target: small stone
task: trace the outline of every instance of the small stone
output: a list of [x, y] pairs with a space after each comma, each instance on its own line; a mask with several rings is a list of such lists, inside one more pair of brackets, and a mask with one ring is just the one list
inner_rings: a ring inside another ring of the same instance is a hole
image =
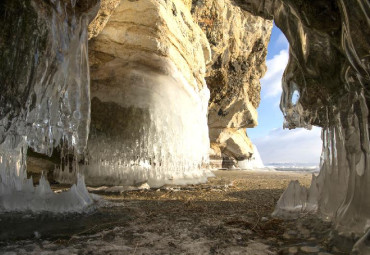
[[294, 254], [298, 253], [298, 248], [296, 247], [290, 247], [288, 250], [288, 251], [290, 254]]
[[265, 222], [269, 220], [268, 219], [267, 217], [262, 217], [261, 220], [261, 222]]
[[291, 239], [291, 237], [286, 231], [283, 235], [283, 238], [286, 239]]
[[292, 236], [296, 236], [297, 234], [297, 232], [293, 230], [289, 230], [287, 233]]
[[304, 246], [300, 248], [301, 250], [301, 251], [309, 253], [318, 253], [320, 249], [317, 247]]
[[144, 183], [137, 188], [140, 190], [149, 190], [150, 188], [149, 184], [148, 183]]
[[340, 248], [339, 250], [338, 248], [334, 246], [332, 249], [334, 252], [340, 252]]
[[300, 232], [302, 236], [306, 239], [308, 239], [309, 238], [311, 233], [310, 232], [308, 229], [303, 228], [299, 230], [301, 231]]

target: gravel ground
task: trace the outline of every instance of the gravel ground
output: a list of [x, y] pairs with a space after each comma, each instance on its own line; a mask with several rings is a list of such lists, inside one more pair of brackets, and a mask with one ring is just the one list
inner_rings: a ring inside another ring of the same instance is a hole
[[304, 185], [309, 186], [311, 179], [311, 173], [265, 171], [215, 171], [216, 178], [210, 178], [207, 184], [180, 186], [166, 186], [159, 189], [146, 189], [116, 193], [99, 192], [102, 198], [96, 208], [85, 214], [70, 216], [36, 215], [1, 215], [2, 230], [0, 236], [0, 253], [17, 254], [187, 254], [248, 254], [255, 255], [286, 254], [347, 254], [354, 241], [338, 237], [331, 229], [331, 224], [320, 220], [315, 216], [303, 215], [296, 220], [283, 220], [270, 217], [278, 199], [291, 180], [298, 180]]

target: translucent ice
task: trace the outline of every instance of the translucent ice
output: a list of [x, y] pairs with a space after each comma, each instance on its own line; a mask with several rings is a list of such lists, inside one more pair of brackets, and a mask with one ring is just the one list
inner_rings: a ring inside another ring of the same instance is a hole
[[[340, 41], [340, 46], [343, 53], [339, 82], [326, 87], [334, 86], [336, 90], [326, 94], [330, 98], [323, 104], [321, 100], [310, 102], [311, 95], [306, 95], [310, 84], [313, 88], [315, 84], [310, 81], [309, 72], [305, 69], [309, 63], [294, 65], [292, 60], [285, 72], [283, 80], [283, 93], [281, 101], [281, 106], [285, 119], [284, 126], [288, 128], [303, 127], [310, 128], [312, 123], [323, 127], [322, 135], [323, 145], [320, 174], [312, 180], [311, 188], [307, 190], [296, 183], [292, 183], [284, 193], [278, 203], [275, 214], [280, 215], [289, 214], [298, 207], [305, 209], [307, 204], [316, 205], [318, 214], [324, 218], [333, 221], [340, 232], [349, 233], [364, 234], [370, 226], [370, 156], [369, 133], [369, 88], [370, 74], [369, 53], [370, 43], [367, 29], [358, 29], [359, 21], [365, 20], [369, 22], [369, 6], [363, 1], [348, 1], [341, 0], [337, 1], [342, 23]], [[297, 90], [300, 95], [295, 101], [294, 94]], [[307, 197], [299, 195], [307, 191]]]
[[[25, 137], [17, 141], [12, 140], [9, 136], [0, 147], [0, 212], [15, 211], [31, 211], [35, 212], [46, 211], [58, 213], [71, 212], [79, 212], [87, 208], [93, 203], [93, 199], [87, 191], [85, 185], [83, 176], [78, 176], [77, 183], [72, 186], [70, 190], [57, 194], [52, 191], [47, 180], [42, 175], [38, 186], [34, 187], [32, 179], [27, 179], [27, 175], [25, 167], [27, 147]], [[14, 142], [18, 144], [14, 149], [10, 149]]]
[[[167, 64], [168, 74], [142, 70], [138, 67], [130, 72], [124, 64], [124, 70], [120, 73], [126, 74], [125, 79], [128, 83], [122, 83], [112, 96], [113, 88], [109, 87], [105, 89], [103, 85], [93, 92], [92, 108], [93, 107], [91, 135], [88, 144], [88, 155], [86, 163], [83, 167], [86, 183], [93, 186], [105, 185], [126, 186], [148, 183], [152, 187], [158, 187], [167, 184], [193, 184], [206, 182], [211, 173], [205, 169], [208, 159], [209, 141], [207, 121], [207, 105], [209, 97], [209, 89], [205, 87], [199, 91], [192, 87], [178, 70], [175, 65]], [[74, 180], [77, 172], [60, 169], [54, 173], [58, 182], [69, 183]], [[127, 97], [134, 94], [134, 98]], [[120, 77], [118, 72], [116, 79]]]
[[[54, 194], [45, 178], [41, 178], [39, 186], [33, 187], [31, 179], [27, 179], [26, 172], [26, 153], [28, 145], [39, 153], [51, 154], [54, 147], [59, 146], [63, 140], [63, 146], [78, 154], [84, 153], [89, 132], [90, 106], [89, 69], [87, 51], [87, 36], [88, 14], [75, 10], [72, 2], [58, 0], [52, 1], [48, 5], [38, 1], [14, 1], [6, 0], [5, 5], [7, 10], [4, 14], [9, 21], [14, 21], [14, 26], [7, 25], [0, 28], [7, 49], [0, 60], [6, 62], [5, 69], [0, 70], [2, 79], [1, 83], [2, 93], [7, 97], [0, 97], [0, 211], [22, 210], [63, 212], [81, 210], [92, 203], [92, 199], [85, 189], [83, 177], [78, 178], [77, 185], [73, 185], [69, 191], [61, 194]], [[7, 65], [14, 69], [7, 72]]]

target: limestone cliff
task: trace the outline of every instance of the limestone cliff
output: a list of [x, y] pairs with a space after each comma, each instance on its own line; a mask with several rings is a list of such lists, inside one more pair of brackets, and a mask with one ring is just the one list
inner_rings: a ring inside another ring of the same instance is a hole
[[[205, 1], [183, 1], [184, 8], [191, 10], [192, 18], [183, 16], [188, 10], [178, 11], [174, 1], [162, 6], [172, 13], [172, 16], [180, 16], [197, 31], [200, 30], [193, 22], [200, 26], [207, 38], [202, 34], [200, 38], [201, 42], [207, 49], [203, 49], [203, 55], [190, 56], [188, 49], [181, 53], [181, 58], [170, 52], [169, 56], [186, 78], [188, 82], [194, 83], [191, 79], [195, 78], [196, 83], [202, 83], [205, 77], [211, 95], [208, 110], [208, 121], [210, 140], [212, 144], [210, 152], [215, 167], [222, 167], [221, 163], [224, 161], [224, 167], [237, 166], [237, 160], [242, 160], [250, 157], [253, 152], [251, 142], [247, 136], [245, 131], [247, 127], [253, 127], [257, 125], [257, 109], [260, 99], [260, 85], [259, 80], [266, 71], [265, 62], [267, 47], [272, 26], [272, 22], [252, 15], [235, 6], [228, 0], [219, 1], [209, 0]], [[116, 9], [120, 1], [114, 0], [103, 0], [101, 8], [95, 20], [89, 26], [89, 36], [93, 37], [102, 32], [101, 38], [106, 34], [112, 31], [111, 27], [104, 28], [113, 12], [116, 13], [120, 11]], [[91, 44], [92, 52], [105, 52], [104, 48], [110, 48], [110, 42], [103, 44], [100, 38], [96, 43], [93, 39]], [[116, 31], [120, 30], [125, 31], [139, 30], [140, 27], [121, 25]], [[199, 70], [198, 63], [208, 63], [206, 72], [198, 73], [191, 69]], [[93, 68], [100, 55], [100, 62], [103, 54], [90, 54], [91, 63]], [[120, 45], [120, 52], [134, 52], [139, 48], [130, 46], [130, 50], [124, 45]], [[141, 9], [144, 5], [140, 2], [136, 2], [136, 7], [132, 12], [142, 13]], [[170, 30], [163, 29], [162, 34], [169, 33], [181, 24], [177, 23]], [[161, 18], [150, 17], [154, 20], [166, 19], [166, 13], [159, 12], [155, 15], [165, 15]], [[137, 39], [142, 44], [146, 42], [141, 37]], [[112, 56], [117, 56], [117, 51], [109, 53]], [[166, 41], [164, 36], [157, 41]], [[211, 47], [211, 55], [208, 49], [208, 42]], [[186, 39], [180, 38], [186, 45]], [[129, 4], [121, 2], [121, 6]], [[139, 32], [145, 36], [147, 32]], [[128, 14], [121, 12], [122, 16]], [[186, 64], [182, 59], [187, 59]]]
[[[114, 8], [108, 21], [98, 36], [90, 40], [89, 49], [91, 72], [91, 89], [92, 105], [91, 134], [88, 146], [90, 157], [89, 167], [86, 173], [86, 181], [91, 184], [130, 184], [146, 181], [156, 186], [172, 182], [186, 181], [198, 182], [206, 177], [200, 167], [207, 162], [209, 145], [207, 122], [207, 103], [210, 95], [205, 82], [206, 63], [210, 62], [210, 48], [205, 34], [192, 19], [189, 2], [149, 0], [151, 1], [122, 1]], [[94, 23], [90, 27], [90, 31], [99, 26]]]
[[214, 167], [221, 167], [220, 163], [224, 160], [223, 167], [238, 166], [236, 161], [249, 158], [253, 152], [252, 143], [246, 135], [246, 128], [251, 128], [257, 125], [257, 108], [260, 101], [260, 79], [266, 71], [265, 60], [273, 22], [253, 15], [235, 6], [228, 0], [217, 1], [213, 0], [204, 1], [193, 1], [192, 12], [194, 19], [204, 31], [210, 44], [212, 52], [212, 60], [207, 69], [206, 78], [207, 84], [211, 94], [208, 110], [208, 122], [211, 145], [211, 159], [213, 159]]

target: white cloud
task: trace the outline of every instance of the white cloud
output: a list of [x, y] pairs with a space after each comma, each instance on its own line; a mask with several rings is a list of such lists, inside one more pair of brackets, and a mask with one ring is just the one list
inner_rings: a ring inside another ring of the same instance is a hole
[[285, 46], [287, 48], [289, 47], [289, 43], [286, 38], [284, 34], [282, 33], [280, 33], [280, 34], [277, 40], [276, 39], [276, 44], [278, 45]]
[[271, 130], [267, 136], [255, 139], [253, 142], [257, 147], [261, 156], [261, 157], [265, 164], [270, 163], [282, 162], [287, 163], [319, 163], [322, 145], [321, 138], [321, 128], [313, 127], [312, 131], [301, 128], [292, 130], [285, 130], [282, 128]]
[[281, 79], [286, 66], [288, 62], [289, 55], [288, 50], [281, 50], [280, 52], [271, 59], [266, 61], [267, 69], [267, 71], [265, 75], [261, 81], [262, 89], [264, 98], [273, 97], [280, 95], [282, 91], [281, 83]]

